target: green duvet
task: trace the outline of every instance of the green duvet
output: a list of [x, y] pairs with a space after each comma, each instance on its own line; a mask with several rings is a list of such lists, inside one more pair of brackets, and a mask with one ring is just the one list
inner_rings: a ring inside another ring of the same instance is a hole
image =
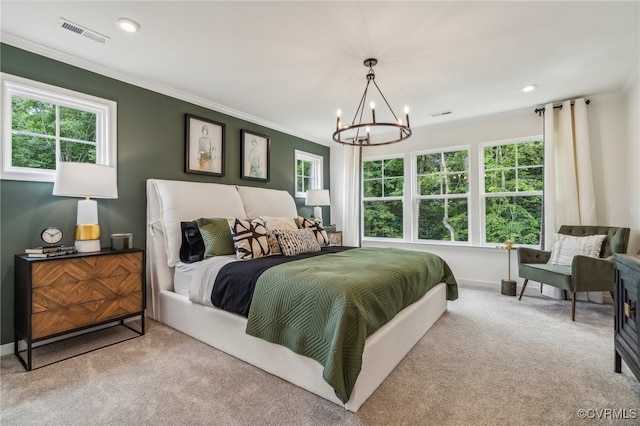
[[333, 253], [274, 266], [263, 273], [257, 281], [248, 317], [247, 334], [285, 346], [297, 353], [315, 359], [324, 367], [323, 379], [333, 387], [339, 399], [347, 403], [361, 368], [362, 354], [366, 337], [375, 332], [405, 307], [421, 298], [426, 292], [440, 282], [447, 282], [447, 300], [457, 299], [457, 284], [447, 264], [439, 257], [430, 253], [388, 248], [358, 248], [337, 253]]

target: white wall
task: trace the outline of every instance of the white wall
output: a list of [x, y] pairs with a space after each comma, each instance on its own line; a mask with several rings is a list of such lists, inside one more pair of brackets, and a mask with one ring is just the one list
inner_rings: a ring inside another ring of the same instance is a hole
[[627, 192], [629, 203], [629, 223], [632, 230], [632, 235], [629, 247], [629, 253], [640, 253], [640, 80], [638, 77], [640, 73], [637, 69], [629, 89], [626, 94], [627, 138], [627, 186]]
[[[640, 191], [630, 182], [640, 182], [637, 170], [631, 180], [628, 170], [637, 168], [640, 139], [637, 128], [633, 132], [629, 132], [627, 122], [633, 117], [636, 127], [638, 120], [638, 96], [619, 93], [592, 98], [588, 108], [598, 220], [603, 225], [632, 227], [637, 232], [640, 228], [640, 218], [637, 210], [640, 205]], [[412, 138], [405, 142], [365, 149], [364, 157], [403, 153], [407, 162], [412, 151], [453, 146], [472, 145], [471, 175], [478, 172], [477, 147], [479, 143], [538, 135], [543, 132], [543, 120], [531, 109], [511, 113], [449, 123], [414, 130]], [[507, 255], [505, 251], [497, 248], [458, 246], [419, 243], [365, 242], [366, 246], [392, 246], [433, 252], [440, 255], [451, 267], [459, 282], [465, 284], [495, 287], [499, 291], [501, 279], [507, 278]], [[344, 205], [341, 200], [344, 186], [343, 174], [342, 145], [334, 144], [331, 149], [332, 170], [332, 216], [340, 230], [352, 225], [343, 223], [341, 213]], [[512, 251], [511, 278], [517, 277], [516, 253]], [[629, 150], [635, 150], [635, 160], [628, 160]], [[636, 239], [629, 245], [636, 248], [640, 243]], [[629, 194], [635, 190], [635, 201], [631, 201]], [[474, 208], [473, 214], [478, 214], [478, 208]], [[635, 107], [635, 116], [631, 111]], [[638, 90], [637, 83], [634, 90]]]

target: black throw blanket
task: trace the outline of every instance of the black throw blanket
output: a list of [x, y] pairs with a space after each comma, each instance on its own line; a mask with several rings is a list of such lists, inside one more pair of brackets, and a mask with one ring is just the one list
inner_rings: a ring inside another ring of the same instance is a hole
[[236, 261], [223, 266], [216, 277], [211, 296], [212, 304], [221, 309], [247, 317], [250, 307], [256, 283], [260, 275], [270, 267], [284, 263], [330, 253], [336, 253], [353, 248], [344, 246], [326, 246], [319, 252], [307, 253], [291, 257], [279, 255], [260, 258], [247, 261]]

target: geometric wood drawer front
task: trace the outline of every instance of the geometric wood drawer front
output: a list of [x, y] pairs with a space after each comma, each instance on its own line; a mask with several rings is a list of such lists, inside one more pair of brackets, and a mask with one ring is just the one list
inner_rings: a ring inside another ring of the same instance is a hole
[[98, 300], [74, 305], [54, 310], [49, 310], [38, 313], [34, 313], [32, 317], [32, 338], [37, 339], [44, 336], [48, 336], [85, 326], [115, 318], [132, 313], [139, 312], [142, 310], [142, 292], [135, 292], [122, 297]]
[[119, 297], [136, 292], [141, 292], [142, 283], [142, 276], [140, 272], [134, 272], [125, 276], [109, 277], [81, 281], [56, 283], [45, 286], [34, 287], [32, 293], [32, 312], [35, 313], [88, 302], [96, 300]]
[[142, 254], [138, 252], [136, 253], [127, 253], [120, 256], [99, 256], [75, 258], [59, 261], [52, 264], [41, 263], [33, 265], [32, 276], [32, 286], [36, 287], [50, 285], [56, 283], [69, 283], [90, 280], [107, 277], [115, 277], [140, 272], [142, 263]]

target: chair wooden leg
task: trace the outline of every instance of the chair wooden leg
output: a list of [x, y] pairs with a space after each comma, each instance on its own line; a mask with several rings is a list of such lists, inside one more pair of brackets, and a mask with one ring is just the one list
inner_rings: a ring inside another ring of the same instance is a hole
[[572, 292], [572, 321], [575, 321], [575, 316], [576, 298], [576, 292]]
[[528, 282], [528, 279], [525, 279], [520, 293], [518, 301], [519, 299], [520, 301], [525, 290], [526, 286]]

